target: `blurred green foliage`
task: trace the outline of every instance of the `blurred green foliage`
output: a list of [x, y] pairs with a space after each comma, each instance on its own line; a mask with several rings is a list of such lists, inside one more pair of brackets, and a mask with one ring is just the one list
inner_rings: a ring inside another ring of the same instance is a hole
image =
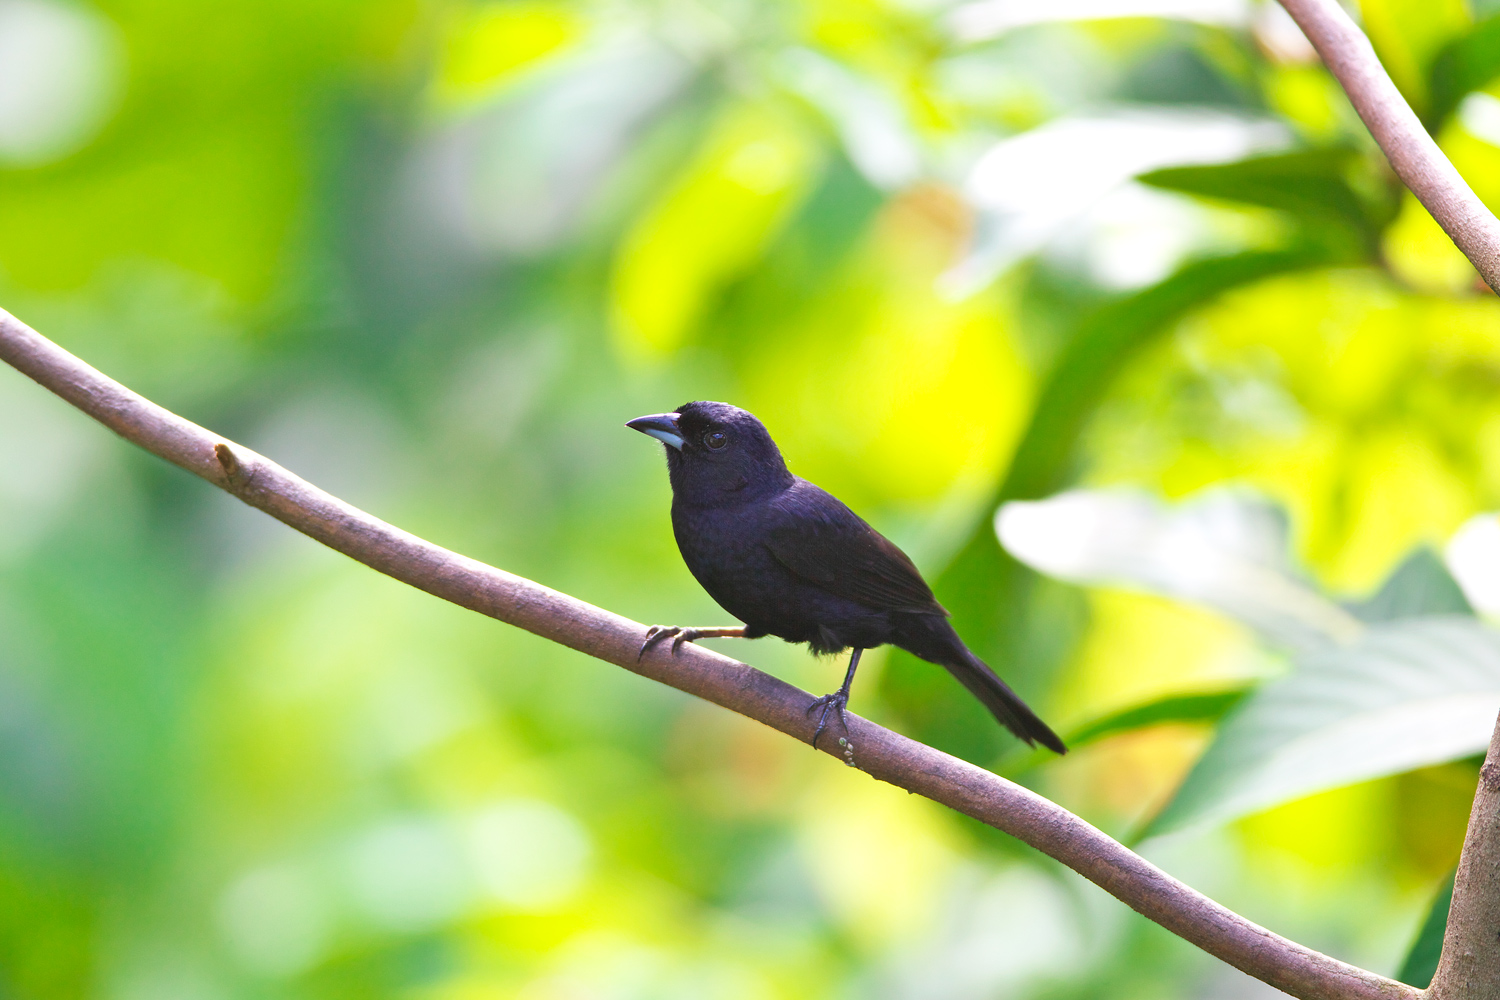
[[[1164, 598], [1040, 578], [999, 548], [994, 508], [1078, 485], [1137, 484], [1173, 499], [1228, 481], [1258, 490], [1288, 511], [1298, 566], [1348, 601], [1373, 593], [1409, 553], [1500, 502], [1500, 307], [1414, 199], [1402, 194], [1333, 83], [1268, 4], [1225, 5], [1222, 17], [1074, 20], [1005, 6], [876, 0], [155, 3], [2, 0], [0, 31], [0, 303], [112, 376], [410, 531], [646, 622], [712, 622], [722, 616], [679, 563], [660, 456], [621, 422], [695, 398], [731, 399], [764, 418], [798, 472], [833, 490], [913, 554], [973, 645], [1057, 726], [1092, 737], [1062, 761], [1024, 755], [942, 671], [900, 655], [866, 658], [856, 710], [1028, 782], [1116, 834], [1136, 830], [1165, 804], [1242, 693], [1286, 665], [1238, 623]], [[0, 378], [0, 997], [217, 1000], [230, 997], [599, 998], [1251, 996], [1252, 984], [1000, 835], [873, 782], [741, 719], [399, 587], [126, 447], [12, 372]], [[1150, 857], [1254, 920], [1345, 959], [1394, 974], [1457, 854], [1473, 786], [1473, 761], [1457, 760], [1321, 793], [1224, 825], [1145, 842]], [[1393, 75], [1482, 198], [1500, 205], [1494, 5], [1365, 0], [1364, 22]], [[768, 641], [726, 648], [817, 692], [835, 684], [837, 667]]]

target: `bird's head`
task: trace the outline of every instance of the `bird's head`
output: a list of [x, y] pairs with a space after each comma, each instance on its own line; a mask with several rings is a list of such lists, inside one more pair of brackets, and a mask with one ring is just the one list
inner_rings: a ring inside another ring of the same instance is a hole
[[758, 418], [743, 409], [722, 402], [696, 401], [681, 406], [674, 412], [642, 416], [625, 425], [664, 442], [674, 496], [681, 502], [714, 506], [786, 488], [794, 480], [773, 440]]

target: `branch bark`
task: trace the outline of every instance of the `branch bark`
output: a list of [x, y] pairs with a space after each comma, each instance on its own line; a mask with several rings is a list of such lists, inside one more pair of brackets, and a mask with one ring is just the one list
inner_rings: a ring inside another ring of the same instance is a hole
[[[0, 358], [130, 441], [204, 479], [335, 550], [413, 587], [697, 696], [806, 742], [812, 737], [811, 695], [742, 663], [689, 643], [674, 656], [665, 643], [638, 659], [646, 626], [417, 538], [334, 497], [247, 448], [228, 441], [126, 389], [0, 310]], [[825, 739], [825, 752], [877, 778], [941, 803], [1014, 836], [1072, 868], [1137, 911], [1227, 963], [1294, 996], [1312, 1000], [1392, 1000], [1421, 997], [1419, 991], [1299, 945], [1250, 922], [1175, 879], [1070, 812], [1023, 787], [850, 714], [847, 748]]]
[[1320, 54], [1397, 174], [1479, 272], [1490, 288], [1500, 294], [1500, 222], [1476, 195], [1433, 140], [1385, 70], [1366, 36], [1335, 0], [1279, 0]]
[[1439, 965], [1426, 995], [1433, 1000], [1496, 1000], [1500, 995], [1500, 719], [1497, 724], [1480, 777], [1457, 872]]

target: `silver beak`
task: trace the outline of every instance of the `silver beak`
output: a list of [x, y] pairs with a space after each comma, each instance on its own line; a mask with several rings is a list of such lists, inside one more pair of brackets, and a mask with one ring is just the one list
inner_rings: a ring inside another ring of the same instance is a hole
[[684, 443], [678, 424], [678, 414], [673, 412], [642, 416], [626, 422], [627, 427], [656, 438], [667, 445], [680, 451]]

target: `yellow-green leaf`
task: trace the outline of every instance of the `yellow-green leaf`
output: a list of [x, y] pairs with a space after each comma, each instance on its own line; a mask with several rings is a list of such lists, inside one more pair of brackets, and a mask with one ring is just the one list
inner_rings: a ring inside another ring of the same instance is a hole
[[643, 357], [669, 353], [683, 344], [717, 292], [757, 260], [806, 192], [817, 159], [815, 143], [794, 120], [764, 105], [741, 105], [724, 115], [705, 141], [696, 157], [654, 205], [650, 206], [627, 235], [617, 254], [610, 299], [617, 345], [628, 356]]
[[434, 86], [434, 97], [440, 105], [462, 104], [489, 95], [517, 71], [568, 45], [582, 34], [583, 23], [573, 12], [550, 3], [492, 3], [468, 10], [454, 20], [447, 33]]
[[1419, 113], [1425, 110], [1429, 98], [1428, 69], [1441, 47], [1472, 26], [1472, 17], [1464, 0], [1361, 0], [1360, 7], [1365, 29], [1382, 61], [1399, 88]]

